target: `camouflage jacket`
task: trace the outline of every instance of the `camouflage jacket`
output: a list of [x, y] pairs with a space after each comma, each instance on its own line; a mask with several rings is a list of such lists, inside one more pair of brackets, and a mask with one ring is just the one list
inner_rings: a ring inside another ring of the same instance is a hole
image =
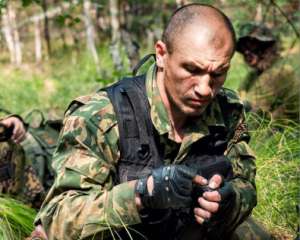
[[27, 129], [25, 138], [19, 145], [10, 140], [4, 142], [0, 142], [0, 163], [1, 175], [7, 175], [1, 180], [0, 178], [0, 193], [7, 194], [21, 201], [34, 208], [39, 208], [48, 190], [52, 184], [53, 178], [53, 173], [50, 164], [53, 151], [55, 147], [58, 136], [58, 130], [50, 129], [48, 124], [34, 128], [25, 123], [21, 117], [17, 115], [10, 115], [3, 117], [6, 118], [12, 116], [17, 117], [23, 122]]
[[298, 59], [299, 55], [290, 55], [288, 58], [280, 59], [275, 62], [272, 66], [260, 74], [255, 73], [255, 71], [250, 71], [247, 77], [244, 81], [243, 86], [240, 90], [245, 90], [244, 98], [250, 102], [254, 111], [261, 109], [262, 111], [271, 113], [273, 118], [278, 119], [290, 119], [295, 121], [299, 121], [299, 111], [300, 97], [299, 93], [300, 85], [300, 73], [299, 69], [293, 69], [292, 64], [288, 63], [294, 59]]
[[[134, 187], [128, 181], [114, 186], [113, 179], [120, 156], [118, 144], [119, 136], [116, 115], [105, 91], [101, 91], [92, 95], [81, 97], [72, 102], [65, 116], [63, 129], [60, 136], [57, 149], [53, 157], [53, 164], [56, 174], [55, 182], [50, 190], [36, 219], [36, 223], [42, 223], [50, 239], [91, 239], [97, 235], [99, 238], [114, 234], [116, 229], [136, 224], [141, 222], [135, 203]], [[218, 102], [214, 100], [207, 109], [197, 121], [191, 121], [185, 130], [184, 138], [181, 144], [176, 143], [171, 133], [171, 128], [166, 110], [162, 102], [155, 79], [155, 68], [151, 67], [147, 72], [146, 81], [146, 89], [151, 109], [151, 120], [160, 137], [160, 139], [165, 146], [165, 164], [181, 164], [194, 142], [208, 134], [208, 125], [224, 125], [224, 120]], [[243, 114], [237, 111], [232, 113], [232, 119], [225, 119], [232, 127], [232, 138], [226, 153], [232, 162], [234, 170], [234, 177], [232, 181], [236, 192], [235, 206], [225, 224], [230, 228], [238, 223], [248, 215], [256, 204], [255, 173], [255, 157], [247, 144], [241, 136], [247, 134]], [[224, 94], [230, 104], [241, 104], [233, 92], [223, 89], [220, 94]]]

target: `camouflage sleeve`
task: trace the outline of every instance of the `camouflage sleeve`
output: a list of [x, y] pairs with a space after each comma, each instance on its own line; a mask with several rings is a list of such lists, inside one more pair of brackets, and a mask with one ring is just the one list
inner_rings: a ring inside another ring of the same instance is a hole
[[249, 216], [252, 210], [256, 206], [257, 200], [256, 196], [255, 177], [256, 171], [255, 160], [255, 156], [253, 152], [250, 148], [248, 144], [249, 139], [249, 135], [245, 121], [245, 117], [243, 113], [239, 120], [236, 128], [234, 134], [232, 141], [230, 142], [227, 154], [232, 163], [233, 167], [234, 176], [231, 182], [236, 193], [235, 205], [231, 212], [231, 215], [226, 217], [226, 225], [225, 227], [226, 231], [231, 232], [248, 216]]
[[36, 222], [41, 222], [48, 235], [49, 239], [85, 239], [97, 236], [103, 237], [108, 234], [114, 234], [117, 228], [136, 224], [140, 222], [139, 215], [134, 201], [135, 197], [133, 186], [128, 182], [113, 186], [113, 177], [115, 173], [115, 166], [119, 157], [119, 151], [117, 147], [118, 137], [117, 127], [114, 113], [107, 97], [99, 97], [96, 102], [91, 100], [89, 104], [82, 106], [64, 120], [64, 126], [59, 139], [58, 146], [53, 158], [53, 166], [57, 175], [55, 182], [48, 195], [37, 217]]
[[9, 115], [5, 115], [0, 117], [0, 121], [1, 121], [8, 118], [12, 117], [16, 117], [17, 118], [22, 122], [23, 122], [24, 125], [26, 125], [25, 121], [24, 123], [24, 120], [20, 115], [16, 114], [7, 114]]

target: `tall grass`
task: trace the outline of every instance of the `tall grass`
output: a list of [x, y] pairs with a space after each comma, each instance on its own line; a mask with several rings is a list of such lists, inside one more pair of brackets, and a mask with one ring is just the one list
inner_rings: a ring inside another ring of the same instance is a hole
[[253, 114], [249, 114], [248, 121], [250, 124], [250, 129], [256, 129], [251, 132], [252, 134], [251, 146], [257, 156], [257, 175], [256, 179], [258, 195], [258, 205], [254, 210], [254, 216], [262, 222], [272, 231], [281, 235], [285, 235], [292, 239], [291, 236], [295, 235], [295, 231], [297, 226], [297, 218], [296, 205], [298, 204], [300, 188], [299, 186], [300, 166], [300, 146], [299, 142], [300, 128], [300, 124], [290, 121], [275, 121], [266, 117]]
[[114, 69], [110, 54], [107, 50], [108, 46], [104, 45], [99, 49], [99, 54], [101, 58], [101, 73], [96, 72], [96, 67], [89, 54], [85, 51], [78, 53], [71, 50], [66, 50], [59, 52], [50, 60], [43, 62], [40, 66], [32, 65], [24, 65], [17, 69], [10, 66], [2, 66], [0, 77], [0, 107], [8, 109], [15, 113], [24, 114], [35, 108], [41, 109], [45, 112], [55, 113], [59, 116], [62, 117], [64, 111], [72, 100], [79, 96], [94, 92], [98, 89], [120, 78], [120, 74]]
[[33, 229], [33, 223], [36, 212], [22, 203], [6, 196], [0, 195], [0, 240], [20, 240], [28, 237]]

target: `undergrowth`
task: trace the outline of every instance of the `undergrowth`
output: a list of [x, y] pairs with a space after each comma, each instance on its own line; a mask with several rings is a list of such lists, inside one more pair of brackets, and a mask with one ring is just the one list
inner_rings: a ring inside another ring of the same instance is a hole
[[3, 195], [0, 195], [0, 240], [19, 240], [29, 236], [33, 228], [33, 221], [36, 214], [35, 210], [30, 208], [18, 201]]
[[297, 226], [298, 215], [296, 210], [300, 189], [299, 185], [300, 163], [300, 146], [299, 142], [300, 128], [299, 124], [292, 121], [284, 120], [286, 121], [273, 120], [265, 116], [259, 116], [255, 114], [249, 114], [248, 119], [250, 126], [252, 138], [250, 145], [256, 154], [257, 172], [256, 180], [258, 196], [258, 204], [254, 211], [254, 216], [262, 222], [273, 232], [281, 235], [285, 235], [290, 239], [294, 236]]

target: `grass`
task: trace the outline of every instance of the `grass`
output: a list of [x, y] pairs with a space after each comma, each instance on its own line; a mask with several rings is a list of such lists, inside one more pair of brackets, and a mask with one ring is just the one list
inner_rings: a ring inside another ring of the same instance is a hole
[[64, 111], [72, 100], [76, 97], [93, 92], [102, 87], [118, 79], [120, 75], [114, 70], [111, 57], [107, 50], [107, 46], [103, 46], [99, 51], [101, 66], [101, 74], [97, 73], [95, 65], [88, 53], [84, 51], [78, 55], [71, 50], [66, 50], [56, 53], [53, 59], [38, 66], [32, 64], [24, 65], [17, 69], [10, 66], [3, 66], [1, 71], [0, 80], [0, 89], [5, 89], [5, 91], [0, 91], [0, 107], [7, 109], [16, 113], [25, 115], [26, 113], [34, 108], [40, 109], [52, 115], [62, 117]]
[[0, 195], [0, 240], [19, 240], [29, 236], [33, 228], [33, 221], [36, 214], [35, 210], [31, 209], [20, 202], [16, 200], [10, 198], [6, 196]]
[[297, 219], [298, 215], [296, 211], [296, 206], [298, 203], [300, 167], [300, 146], [299, 142], [300, 128], [300, 124], [290, 121], [283, 124], [279, 121], [274, 121], [258, 115], [250, 114], [248, 121], [251, 129], [255, 129], [252, 134], [251, 146], [256, 153], [257, 157], [257, 176], [256, 178], [258, 194], [258, 205], [254, 210], [254, 216], [262, 222], [273, 232], [278, 233], [282, 236], [287, 236], [289, 240], [294, 236], [297, 226]]

